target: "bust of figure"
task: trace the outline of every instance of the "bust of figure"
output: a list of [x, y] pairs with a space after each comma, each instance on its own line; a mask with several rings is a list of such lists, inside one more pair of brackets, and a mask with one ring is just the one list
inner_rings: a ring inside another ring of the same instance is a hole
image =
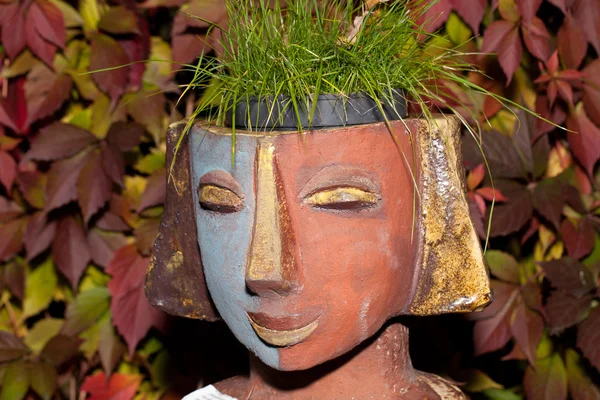
[[251, 376], [231, 378], [216, 385], [221, 392], [239, 399], [339, 399], [461, 399], [465, 396], [454, 386], [438, 377], [413, 370], [409, 357], [407, 329], [392, 319], [397, 316], [476, 311], [491, 301], [489, 282], [478, 238], [471, 221], [465, 195], [459, 143], [460, 127], [456, 119], [439, 116], [432, 120], [416, 119], [312, 131], [299, 135], [296, 131], [260, 132], [236, 131], [234, 159], [232, 163], [232, 130], [195, 125], [182, 140], [175, 156], [174, 146], [180, 139], [183, 125], [173, 125], [168, 134], [168, 166], [173, 162], [164, 214], [147, 279], [146, 291], [151, 303], [172, 314], [208, 320], [223, 319], [238, 340], [250, 350]]

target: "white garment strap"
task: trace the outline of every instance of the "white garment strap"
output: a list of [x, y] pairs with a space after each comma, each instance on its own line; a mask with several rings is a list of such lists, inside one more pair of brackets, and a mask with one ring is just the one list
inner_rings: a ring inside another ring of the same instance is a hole
[[185, 396], [182, 400], [238, 400], [230, 396], [223, 394], [216, 389], [213, 385], [208, 385]]

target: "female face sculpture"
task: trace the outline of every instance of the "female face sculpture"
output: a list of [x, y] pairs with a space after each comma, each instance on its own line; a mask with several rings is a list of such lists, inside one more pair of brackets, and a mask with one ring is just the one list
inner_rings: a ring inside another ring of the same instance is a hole
[[[147, 293], [151, 301], [168, 312], [194, 318], [223, 319], [240, 342], [266, 364], [278, 370], [305, 370], [345, 353], [376, 333], [389, 318], [399, 315], [418, 315], [472, 311], [487, 304], [491, 297], [478, 239], [471, 223], [464, 194], [458, 144], [458, 124], [452, 119], [439, 118], [430, 126], [424, 119], [392, 122], [393, 137], [384, 123], [311, 132], [301, 136], [293, 132], [262, 134], [237, 132], [234, 164], [231, 160], [232, 137], [229, 130], [194, 127], [179, 148], [168, 187], [166, 208], [147, 281]], [[182, 126], [168, 132], [170, 157]]]

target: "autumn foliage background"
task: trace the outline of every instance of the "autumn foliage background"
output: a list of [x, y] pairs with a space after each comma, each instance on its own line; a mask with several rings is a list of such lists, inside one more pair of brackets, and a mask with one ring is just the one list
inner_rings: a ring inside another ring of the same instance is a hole
[[[159, 0], [108, 2], [93, 0], [0, 0], [0, 361], [1, 399], [144, 399], [177, 398], [201, 385], [244, 371], [244, 354], [223, 325], [173, 319], [150, 307], [143, 294], [144, 276], [163, 207], [165, 188], [165, 134], [168, 124], [190, 115], [201, 93], [190, 93], [177, 104], [181, 91], [194, 75], [184, 70], [204, 51], [217, 46], [217, 37], [206, 37], [207, 25], [186, 13], [224, 23], [224, 5], [218, 0]], [[484, 150], [494, 179], [494, 187], [471, 140], [465, 140], [465, 161], [471, 210], [481, 237], [485, 238], [494, 190], [496, 197], [487, 255], [496, 299], [481, 315], [412, 319], [415, 366], [456, 379], [474, 399], [600, 399], [600, 330], [598, 275], [600, 271], [600, 82], [600, 1], [592, 0], [439, 0], [430, 10], [428, 28], [447, 32], [449, 48], [457, 44], [486, 75], [471, 74], [469, 78], [530, 108], [569, 132], [520, 113], [520, 121], [489, 98], [464, 99], [479, 115]], [[128, 65], [92, 75], [86, 72]]]

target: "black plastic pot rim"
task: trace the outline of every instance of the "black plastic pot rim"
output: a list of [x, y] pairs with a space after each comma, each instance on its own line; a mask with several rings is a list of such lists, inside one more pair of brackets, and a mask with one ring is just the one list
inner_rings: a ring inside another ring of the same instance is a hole
[[380, 104], [366, 93], [353, 93], [346, 96], [331, 94], [322, 94], [318, 96], [316, 105], [311, 100], [297, 104], [297, 111], [289, 96], [281, 95], [276, 98], [272, 97], [252, 97], [247, 101], [242, 101], [226, 113], [224, 125], [240, 129], [252, 131], [273, 130], [294, 130], [319, 129], [367, 124], [401, 119], [407, 117], [406, 100], [403, 90], [393, 90], [391, 100], [383, 96], [379, 99]]

